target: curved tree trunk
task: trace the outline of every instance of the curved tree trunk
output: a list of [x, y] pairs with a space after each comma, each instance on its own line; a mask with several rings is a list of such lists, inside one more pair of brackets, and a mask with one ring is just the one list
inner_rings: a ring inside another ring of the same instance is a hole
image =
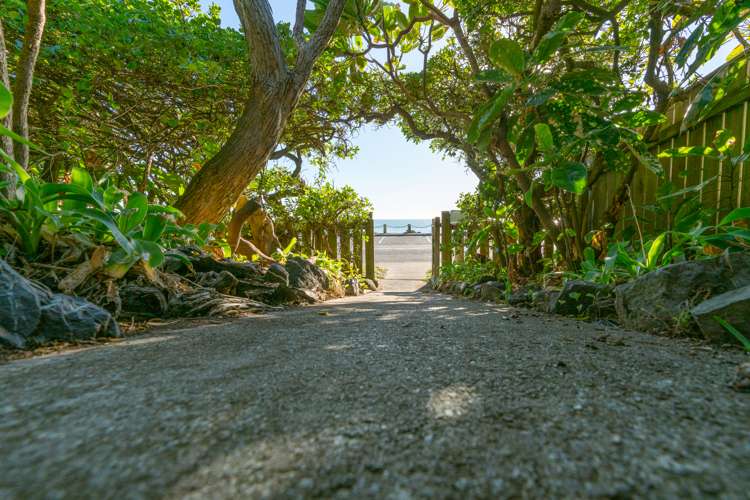
[[206, 163], [189, 184], [186, 191], [176, 204], [185, 216], [185, 222], [192, 223], [206, 222], [217, 223], [232, 206], [246, 187], [266, 164], [278, 143], [288, 118], [292, 112], [317, 60], [327, 46], [337, 26], [343, 10], [344, 0], [330, 0], [318, 28], [306, 41], [303, 35], [305, 0], [297, 0], [297, 14], [293, 31], [298, 52], [293, 70], [288, 69], [268, 0], [234, 0], [235, 5], [249, 49], [252, 90], [235, 130], [220, 151]]
[[[32, 87], [34, 70], [40, 49], [43, 32], [46, 21], [45, 11], [46, 5], [46, 0], [27, 0], [27, 17], [23, 47], [20, 56], [13, 88], [14, 97], [13, 112], [13, 131], [27, 140], [29, 136], [28, 117], [28, 110]], [[15, 160], [26, 169], [29, 162], [29, 147], [24, 144], [17, 144], [15, 148]]]
[[185, 222], [192, 223], [208, 222], [217, 223], [227, 212], [250, 182], [267, 163], [276, 146], [283, 131], [283, 127], [294, 106], [284, 106], [284, 101], [289, 102], [290, 96], [283, 93], [286, 88], [276, 84], [256, 86], [234, 131], [220, 151], [204, 165], [191, 181], [176, 206], [185, 216]]

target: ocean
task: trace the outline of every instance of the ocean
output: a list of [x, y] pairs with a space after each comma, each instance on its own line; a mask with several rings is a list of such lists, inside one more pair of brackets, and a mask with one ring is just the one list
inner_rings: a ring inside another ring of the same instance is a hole
[[406, 232], [408, 224], [411, 224], [413, 230], [422, 233], [431, 233], [431, 219], [374, 219], [375, 232], [379, 234], [383, 234], [383, 226], [386, 225], [386, 233], [393, 233], [397, 234]]

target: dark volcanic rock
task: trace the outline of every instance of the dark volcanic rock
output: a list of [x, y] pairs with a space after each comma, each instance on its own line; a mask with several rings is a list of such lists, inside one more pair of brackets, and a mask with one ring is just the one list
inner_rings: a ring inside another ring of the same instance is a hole
[[486, 282], [480, 285], [479, 297], [481, 300], [498, 302], [504, 300], [505, 296], [504, 285], [497, 281], [489, 281], [491, 282]]
[[271, 283], [276, 283], [282, 285], [289, 285], [289, 274], [285, 268], [281, 265], [277, 263], [272, 263], [269, 267], [263, 277], [264, 281]]
[[158, 317], [166, 315], [168, 307], [168, 303], [164, 294], [159, 288], [151, 286], [140, 286], [132, 284], [127, 284], [119, 288], [119, 294], [121, 302], [121, 311], [119, 315], [129, 317]]
[[81, 298], [58, 293], [51, 296], [41, 307], [41, 316], [39, 325], [31, 340], [38, 345], [54, 340], [62, 340], [69, 341], [102, 337], [120, 337], [121, 333], [117, 323], [108, 311]]
[[538, 286], [529, 285], [518, 288], [508, 295], [508, 303], [513, 306], [526, 307], [531, 305], [533, 300], [534, 294], [539, 290]]
[[712, 297], [691, 309], [691, 314], [703, 334], [708, 340], [719, 341], [727, 339], [731, 336], [721, 324], [713, 318], [719, 317], [731, 325], [746, 337], [750, 337], [750, 285]]
[[684, 319], [695, 305], [711, 297], [742, 287], [750, 285], [750, 253], [733, 253], [705, 260], [688, 261], [671, 265], [646, 274], [635, 280], [615, 288], [616, 299], [615, 303], [619, 322], [627, 328], [649, 332], [674, 331], [684, 328]]
[[611, 296], [612, 291], [610, 286], [594, 283], [582, 280], [572, 280], [565, 283], [560, 293], [557, 297], [552, 308], [551, 312], [563, 315], [579, 316], [588, 313], [590, 308], [598, 301], [604, 298]]
[[112, 337], [120, 337], [121, 333], [115, 320], [108, 311], [81, 298], [52, 292], [35, 285], [12, 269], [5, 261], [0, 260], [0, 339], [17, 348], [23, 348], [48, 342], [54, 340], [76, 340], [107, 336]]
[[39, 323], [41, 315], [39, 295], [39, 291], [26, 279], [10, 267], [4, 260], [0, 260], [0, 339], [16, 347], [24, 347], [27, 339], [32, 335]]
[[325, 272], [317, 266], [308, 260], [295, 257], [291, 257], [287, 260], [286, 267], [289, 277], [289, 287], [294, 288], [308, 289], [314, 292], [324, 291], [329, 288], [328, 278]]
[[214, 289], [221, 293], [232, 295], [236, 294], [236, 288], [239, 283], [239, 279], [235, 275], [228, 271], [222, 271], [218, 272], [210, 271], [209, 272], [197, 273], [197, 282], [202, 286]]

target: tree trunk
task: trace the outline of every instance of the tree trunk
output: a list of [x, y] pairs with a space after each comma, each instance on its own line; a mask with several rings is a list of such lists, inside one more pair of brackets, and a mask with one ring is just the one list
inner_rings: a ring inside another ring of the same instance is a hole
[[[45, 8], [46, 0], [27, 0], [27, 18], [23, 46], [16, 71], [16, 76], [13, 89], [14, 93], [13, 116], [13, 131], [27, 140], [29, 136], [28, 123], [28, 110], [32, 87], [34, 70], [40, 49], [43, 32], [46, 20]], [[24, 144], [17, 144], [15, 148], [15, 158], [18, 163], [27, 169], [29, 162], [29, 147]]]
[[220, 151], [204, 165], [191, 181], [182, 197], [178, 200], [177, 207], [185, 214], [185, 222], [192, 223], [208, 222], [217, 224], [227, 212], [250, 182], [266, 164], [274, 150], [283, 131], [283, 126], [291, 111], [292, 106], [285, 106], [281, 103], [290, 99], [279, 91], [279, 86], [273, 86], [269, 89], [257, 84], [235, 129]]
[[[220, 151], [206, 163], [191, 181], [186, 191], [176, 204], [185, 216], [185, 222], [192, 223], [206, 222], [217, 223], [233, 205], [245, 188], [266, 164], [278, 143], [287, 120], [292, 112], [317, 60], [328, 44], [337, 26], [343, 10], [344, 0], [331, 0], [317, 29], [306, 42], [302, 36], [304, 16], [297, 16], [294, 31], [298, 51], [294, 69], [287, 68], [268, 0], [234, 0], [249, 49], [252, 74], [252, 90], [235, 130]], [[298, 11], [304, 8], [305, 0], [298, 0]]]

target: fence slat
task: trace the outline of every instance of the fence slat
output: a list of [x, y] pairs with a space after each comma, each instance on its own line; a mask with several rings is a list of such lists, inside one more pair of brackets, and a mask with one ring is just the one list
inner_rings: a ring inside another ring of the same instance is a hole
[[365, 229], [366, 236], [365, 247], [365, 277], [374, 281], [376, 277], [375, 264], [375, 251], [374, 247], [375, 243], [374, 230], [374, 223], [372, 215], [371, 213]]
[[452, 264], [451, 234], [450, 211], [443, 211], [441, 214], [441, 265]]

